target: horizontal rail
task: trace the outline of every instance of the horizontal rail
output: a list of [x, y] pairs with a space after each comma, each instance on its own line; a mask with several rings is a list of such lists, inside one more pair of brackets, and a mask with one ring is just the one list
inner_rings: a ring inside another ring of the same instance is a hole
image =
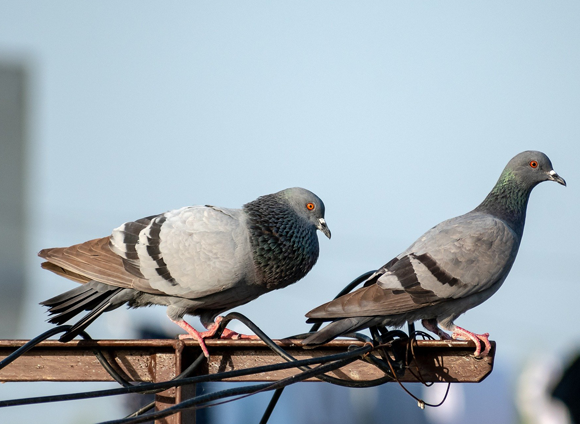
[[[127, 376], [129, 380], [141, 382], [154, 382], [165, 381], [177, 375], [191, 363], [201, 351], [196, 341], [163, 340], [110, 340], [61, 342], [53, 340], [43, 342], [0, 371], [0, 382], [47, 381], [112, 381], [111, 377], [102, 367], [93, 353], [94, 348], [101, 350], [107, 359]], [[496, 345], [492, 342], [491, 354], [482, 360], [472, 356], [476, 346], [470, 341], [440, 341], [418, 340], [408, 361], [405, 373], [398, 378], [402, 382], [480, 382], [492, 371]], [[200, 372], [213, 374], [221, 372], [279, 363], [284, 361], [260, 340], [217, 340], [207, 339], [206, 344], [210, 353], [210, 358]], [[274, 341], [297, 359], [303, 359], [334, 354], [343, 352], [350, 346], [362, 346], [363, 342], [348, 340], [336, 340], [313, 349], [302, 349], [299, 340], [282, 339]], [[384, 376], [383, 371], [364, 361], [357, 361], [328, 375], [354, 381], [371, 380]], [[275, 381], [299, 373], [295, 368], [260, 374], [255, 374], [228, 379], [227, 381]], [[0, 361], [28, 341], [22, 340], [0, 340]]]

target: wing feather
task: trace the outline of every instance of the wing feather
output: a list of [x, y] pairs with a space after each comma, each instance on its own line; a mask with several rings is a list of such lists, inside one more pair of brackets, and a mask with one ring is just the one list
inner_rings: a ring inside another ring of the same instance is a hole
[[516, 256], [519, 245], [519, 239], [515, 232], [501, 220], [486, 214], [474, 212], [445, 221], [428, 231], [404, 252], [389, 262], [370, 277], [363, 288], [327, 303], [307, 313], [308, 318], [332, 319], [362, 316], [388, 316], [406, 313], [450, 299], [460, 299], [486, 290], [495, 284], [501, 284], [509, 272]]
[[126, 270], [122, 259], [109, 248], [109, 237], [99, 238], [65, 248], [56, 248], [44, 249], [38, 255], [48, 261], [43, 264], [44, 268], [77, 282], [84, 283], [92, 280], [102, 282], [116, 287], [131, 288], [154, 294], [162, 294], [164, 293], [151, 287], [146, 280], [140, 279]]
[[189, 298], [199, 298], [235, 288], [241, 281], [255, 281], [255, 273], [245, 215], [241, 210], [201, 206], [192, 206], [126, 223], [114, 230], [111, 236], [64, 248], [45, 249], [38, 254], [47, 260], [43, 267], [78, 282], [84, 283], [93, 280], [119, 287], [135, 289], [149, 293], [174, 295]]

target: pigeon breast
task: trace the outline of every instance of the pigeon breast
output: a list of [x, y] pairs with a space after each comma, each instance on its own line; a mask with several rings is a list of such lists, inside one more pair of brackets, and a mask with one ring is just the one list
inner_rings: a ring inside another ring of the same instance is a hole
[[248, 216], [251, 247], [254, 261], [262, 284], [269, 290], [283, 288], [301, 279], [310, 271], [317, 261], [319, 253], [319, 246], [315, 227], [296, 213], [293, 209], [274, 194], [261, 197], [255, 201], [244, 205], [244, 210]]

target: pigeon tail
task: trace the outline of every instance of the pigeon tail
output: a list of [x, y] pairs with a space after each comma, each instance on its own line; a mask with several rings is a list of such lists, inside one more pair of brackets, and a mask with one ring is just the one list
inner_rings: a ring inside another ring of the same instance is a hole
[[100, 291], [88, 285], [83, 285], [40, 303], [43, 305], [49, 307], [48, 314], [53, 315], [47, 322], [60, 325], [82, 312], [84, 310], [91, 311], [80, 320], [69, 330], [60, 337], [60, 342], [66, 342], [71, 340], [82, 331], [104, 312], [111, 309], [112, 304], [111, 299], [120, 292], [124, 288], [115, 288], [111, 290], [104, 291]]
[[356, 331], [362, 327], [364, 328], [368, 327], [368, 323], [376, 317], [353, 317], [338, 320], [331, 323], [302, 341], [302, 346], [312, 346], [312, 347], [326, 343], [339, 336]]

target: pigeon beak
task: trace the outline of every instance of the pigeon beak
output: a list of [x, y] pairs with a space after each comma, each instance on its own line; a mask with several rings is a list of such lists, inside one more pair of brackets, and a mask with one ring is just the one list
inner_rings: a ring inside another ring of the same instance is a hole
[[551, 170], [548, 174], [548, 179], [552, 181], [554, 181], [564, 186], [566, 186], [567, 185], [565, 180], [561, 177], [553, 170]]
[[324, 218], [319, 218], [317, 228], [322, 232], [330, 239], [331, 237], [331, 233], [328, 227]]

